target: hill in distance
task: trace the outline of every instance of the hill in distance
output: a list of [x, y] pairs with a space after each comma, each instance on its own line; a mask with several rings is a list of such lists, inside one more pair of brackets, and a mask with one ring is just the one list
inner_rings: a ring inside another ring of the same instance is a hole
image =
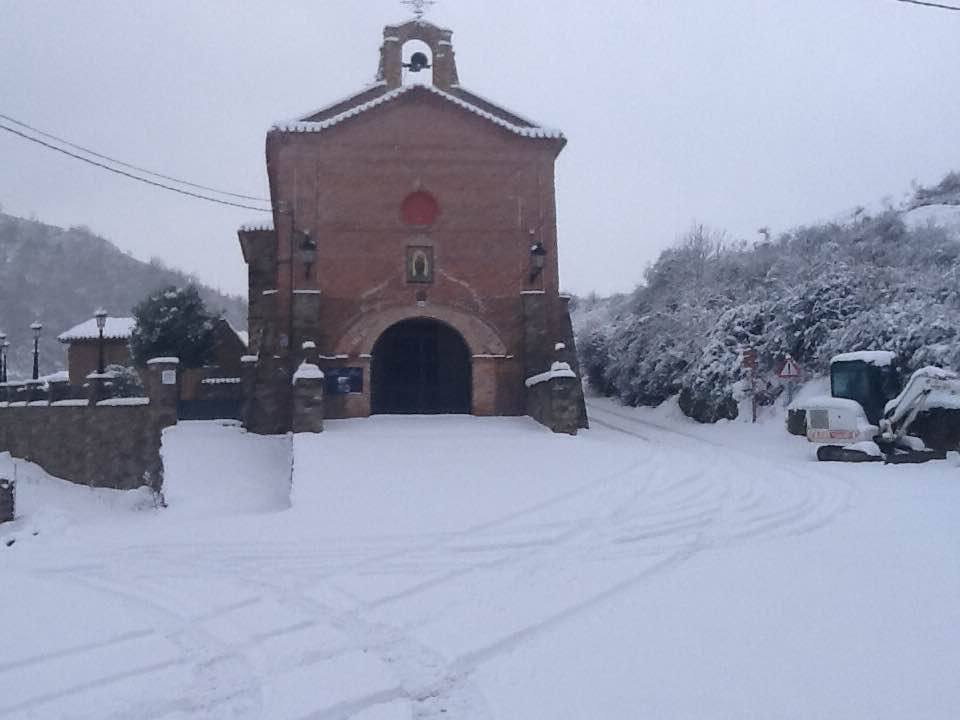
[[27, 377], [32, 367], [32, 334], [28, 326], [38, 319], [44, 326], [40, 347], [41, 375], [63, 369], [66, 362], [66, 349], [56, 339], [59, 334], [92, 316], [95, 309], [102, 306], [113, 316], [130, 316], [133, 307], [151, 292], [169, 286], [197, 285], [209, 310], [224, 315], [238, 330], [247, 328], [247, 312], [245, 299], [224, 294], [202, 284], [192, 275], [167, 267], [157, 260], [143, 262], [130, 256], [105, 239], [82, 227], [65, 229], [0, 213], [0, 330], [8, 334], [10, 378]]

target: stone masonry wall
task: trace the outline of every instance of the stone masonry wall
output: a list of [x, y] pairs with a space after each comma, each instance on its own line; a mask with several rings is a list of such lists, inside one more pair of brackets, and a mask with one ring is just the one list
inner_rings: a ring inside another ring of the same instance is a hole
[[581, 426], [580, 405], [583, 399], [582, 388], [579, 378], [558, 377], [533, 385], [527, 389], [527, 409], [528, 415], [556, 433], [576, 435]]
[[164, 428], [176, 424], [176, 385], [163, 385], [160, 378], [163, 370], [175, 370], [175, 365], [153, 365], [149, 373], [158, 376], [148, 383], [149, 399], [99, 400], [101, 389], [92, 387], [90, 400], [0, 404], [0, 451], [36, 463], [51, 475], [80, 484], [96, 487], [126, 490], [144, 486], [159, 490], [162, 484], [162, 464], [160, 456], [161, 433]]

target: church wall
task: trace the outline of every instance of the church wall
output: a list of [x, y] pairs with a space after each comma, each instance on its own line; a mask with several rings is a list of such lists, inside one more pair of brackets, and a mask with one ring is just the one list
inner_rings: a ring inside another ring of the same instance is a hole
[[[309, 278], [294, 253], [293, 300], [297, 321], [292, 342], [295, 349], [305, 339], [315, 340], [322, 354], [332, 355], [343, 335], [365, 315], [401, 306], [417, 315], [419, 303], [450, 308], [481, 318], [498, 334], [512, 359], [477, 362], [474, 395], [477, 414], [522, 414], [523, 314], [521, 291], [542, 287], [555, 298], [558, 286], [553, 167], [558, 145], [518, 138], [483, 119], [467, 115], [440, 98], [420, 97], [414, 102], [400, 101], [321, 133], [272, 135], [268, 143], [273, 196], [295, 209], [296, 228], [308, 231], [318, 243], [318, 257]], [[437, 222], [429, 228], [410, 228], [401, 221], [400, 207], [406, 195], [419, 189], [432, 193], [441, 207]], [[433, 283], [425, 285], [407, 283], [405, 256], [408, 245], [433, 247], [435, 266]], [[289, 223], [279, 227], [278, 317], [287, 317], [291, 292]], [[529, 280], [530, 228], [548, 250], [547, 270], [532, 285]], [[310, 292], [320, 290], [316, 316], [298, 310]], [[504, 391], [504, 383], [518, 388]]]

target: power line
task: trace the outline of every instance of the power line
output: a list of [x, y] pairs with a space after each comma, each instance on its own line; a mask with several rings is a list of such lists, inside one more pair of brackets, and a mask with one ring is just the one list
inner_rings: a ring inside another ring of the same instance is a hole
[[941, 9], [960, 12], [960, 6], [958, 6], [943, 4], [926, 0], [897, 0], [900, 2], [933, 8]]
[[225, 191], [212, 187], [194, 183], [146, 169], [97, 152], [41, 130], [10, 116], [0, 113], [0, 118], [26, 129], [35, 134], [90, 155], [147, 175], [195, 188], [212, 192], [230, 197], [261, 202], [271, 202], [268, 199]]
[[221, 199], [175, 187], [118, 169], [72, 152], [39, 139], [0, 123], [0, 128], [24, 139], [94, 166], [139, 182], [195, 198], [223, 205], [246, 209], [261, 212], [272, 212], [272, 209], [264, 208]]

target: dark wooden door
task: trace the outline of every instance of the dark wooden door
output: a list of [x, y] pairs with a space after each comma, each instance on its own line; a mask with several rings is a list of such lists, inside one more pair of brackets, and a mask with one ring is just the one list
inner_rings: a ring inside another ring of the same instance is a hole
[[466, 414], [470, 412], [471, 380], [471, 358], [465, 342], [456, 331], [438, 322], [429, 320], [413, 320], [400, 323], [387, 330], [377, 343], [373, 355], [372, 411], [377, 414]]

